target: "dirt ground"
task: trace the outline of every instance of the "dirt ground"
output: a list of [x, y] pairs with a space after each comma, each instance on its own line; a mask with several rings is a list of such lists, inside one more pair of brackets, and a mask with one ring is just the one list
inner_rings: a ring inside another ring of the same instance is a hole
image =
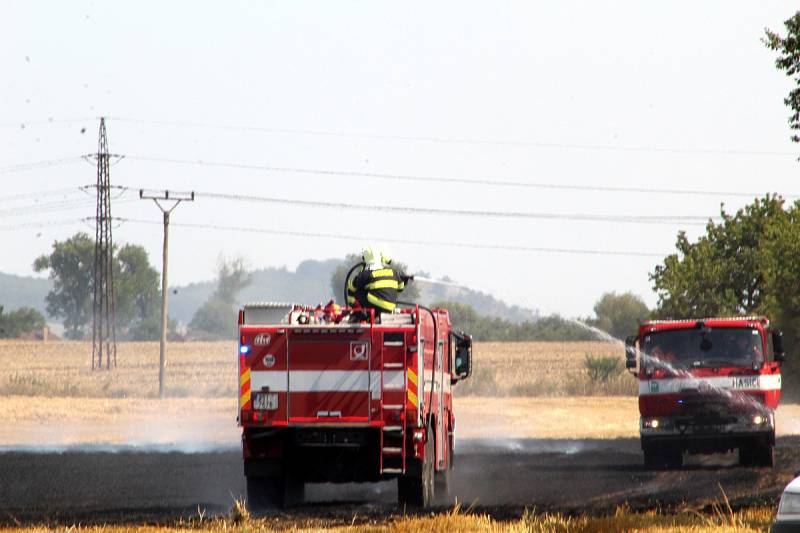
[[[774, 508], [782, 490], [800, 464], [800, 437], [778, 438], [775, 468], [743, 468], [735, 466], [736, 460], [732, 455], [689, 458], [686, 466], [678, 470], [660, 472], [643, 470], [638, 439], [571, 440], [543, 439], [464, 441], [457, 447], [455, 468], [450, 477], [450, 494], [439, 497], [436, 512], [448, 512], [456, 502], [497, 519], [517, 518], [530, 508], [542, 512], [613, 514], [619, 506], [632, 511], [656, 509], [669, 513], [697, 511], [723, 499], [723, 490], [733, 507], [763, 506]], [[49, 523], [53, 524], [126, 522], [145, 523], [228, 513], [236, 500], [242, 500], [245, 490], [241, 454], [237, 449], [186, 453], [120, 448], [110, 450], [86, 449], [76, 451], [0, 453], [0, 524]], [[355, 517], [379, 524], [406, 512], [397, 507], [395, 481], [376, 483], [336, 485], [313, 484], [307, 487], [305, 504], [278, 513], [293, 522], [314, 519], [328, 523], [355, 522]]]

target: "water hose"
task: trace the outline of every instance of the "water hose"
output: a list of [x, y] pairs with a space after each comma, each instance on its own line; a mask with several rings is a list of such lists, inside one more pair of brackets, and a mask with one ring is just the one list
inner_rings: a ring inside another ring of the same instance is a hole
[[[409, 306], [417, 306], [430, 314], [433, 322], [434, 337], [433, 348], [434, 346], [431, 375], [431, 388], [429, 396], [429, 410], [433, 400], [433, 394], [435, 383], [436, 359], [438, 347], [438, 327], [436, 317], [430, 308], [421, 305], [408, 302], [398, 301], [397, 304]], [[424, 352], [423, 354], [423, 362], [424, 360]], [[423, 384], [424, 386], [424, 379]]]
[[351, 276], [356, 269], [360, 267], [363, 268], [367, 265], [363, 260], [361, 262], [354, 264], [347, 273], [344, 280], [344, 293], [343, 291], [344, 298], [343, 302], [346, 307], [348, 304], [348, 283]]

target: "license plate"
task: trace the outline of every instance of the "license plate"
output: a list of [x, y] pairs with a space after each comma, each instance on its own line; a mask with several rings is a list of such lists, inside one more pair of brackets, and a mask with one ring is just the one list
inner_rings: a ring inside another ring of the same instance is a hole
[[254, 409], [259, 410], [276, 410], [278, 407], [278, 393], [255, 393], [253, 399], [253, 405]]

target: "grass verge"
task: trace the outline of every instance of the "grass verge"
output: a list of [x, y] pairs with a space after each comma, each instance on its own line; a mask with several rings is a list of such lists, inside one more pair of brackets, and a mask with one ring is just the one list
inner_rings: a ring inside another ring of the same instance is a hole
[[213, 533], [290, 531], [298, 533], [323, 531], [328, 532], [381, 533], [409, 533], [423, 531], [430, 533], [459, 533], [470, 532], [493, 533], [542, 533], [559, 532], [598, 533], [611, 531], [680, 532], [714, 533], [729, 532], [739, 533], [764, 531], [774, 519], [774, 509], [765, 507], [750, 508], [734, 511], [723, 502], [706, 513], [688, 511], [669, 515], [654, 512], [631, 512], [621, 507], [612, 515], [603, 517], [577, 516], [527, 511], [518, 519], [498, 520], [486, 515], [463, 512], [457, 505], [452, 511], [436, 515], [395, 517], [382, 521], [374, 517], [360, 517], [356, 514], [349, 523], [338, 518], [334, 523], [318, 518], [295, 518], [285, 515], [269, 518], [252, 518], [237, 505], [228, 518], [207, 518], [200, 508], [196, 517], [168, 526], [105, 525], [95, 526], [48, 527], [41, 526], [0, 529], [0, 533], [46, 533], [58, 531], [79, 531], [89, 533], [176, 533], [192, 531]]

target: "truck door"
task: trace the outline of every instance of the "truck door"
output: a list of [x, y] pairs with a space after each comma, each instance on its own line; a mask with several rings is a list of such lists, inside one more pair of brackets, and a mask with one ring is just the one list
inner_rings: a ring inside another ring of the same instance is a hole
[[288, 380], [289, 398], [289, 423], [305, 423], [368, 422], [370, 400], [370, 353], [372, 348], [369, 336], [344, 336], [340, 334], [300, 333], [295, 331], [289, 341], [289, 376]]

